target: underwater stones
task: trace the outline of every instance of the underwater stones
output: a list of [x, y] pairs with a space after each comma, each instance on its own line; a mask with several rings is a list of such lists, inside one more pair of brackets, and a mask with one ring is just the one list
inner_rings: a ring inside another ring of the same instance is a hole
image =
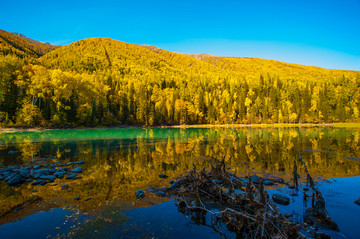
[[81, 167], [77, 167], [75, 168], [69, 172], [73, 173], [81, 173], [82, 172], [82, 168]]
[[168, 178], [168, 176], [164, 174], [159, 174], [159, 178], [164, 178], [164, 179]]
[[83, 202], [91, 200], [93, 198], [88, 198], [83, 200], [85, 201]]
[[80, 200], [80, 197], [78, 196], [73, 199], [77, 201]]
[[13, 155], [17, 153], [16, 151], [11, 150], [9, 151], [8, 152], [9, 155]]
[[35, 170], [33, 172], [33, 177], [36, 178], [40, 178], [42, 176], [49, 175], [51, 174], [49, 169], [47, 168], [43, 169]]
[[63, 178], [65, 174], [64, 172], [58, 171], [59, 172], [55, 172], [54, 175], [55, 177], [59, 178]]
[[290, 201], [290, 198], [284, 195], [280, 194], [273, 194], [272, 197], [272, 199], [275, 203], [283, 205], [289, 205]]
[[138, 189], [135, 194], [137, 199], [140, 199], [145, 197], [145, 195], [144, 191], [143, 191], [140, 189]]
[[40, 179], [49, 180], [47, 181], [52, 182], [57, 178], [53, 175], [44, 175], [40, 177]]
[[77, 175], [73, 174], [69, 174], [66, 178], [67, 179], [76, 179]]
[[77, 165], [84, 164], [87, 162], [83, 160], [79, 161], [73, 163], [75, 164], [79, 164]]
[[39, 179], [37, 180], [30, 185], [35, 185], [33, 186], [38, 185], [44, 186], [43, 185], [47, 184], [47, 181], [42, 179]]
[[[33, 164], [25, 166], [18, 164], [11, 166], [7, 166], [6, 168], [1, 165], [0, 168], [0, 181], [4, 181], [10, 186], [18, 186], [23, 183], [30, 183], [33, 185], [44, 185], [49, 182], [54, 182], [57, 178], [62, 179], [67, 175], [70, 170], [72, 174], [67, 177], [67, 179], [78, 179], [83, 178], [78, 174], [83, 172], [81, 167], [76, 167], [72, 170], [69, 168], [63, 168], [64, 164], [56, 163], [51, 163], [51, 167], [49, 164]], [[85, 161], [79, 161], [75, 164], [81, 164], [85, 163]]]
[[22, 175], [17, 174], [16, 175], [12, 175], [14, 176], [10, 178], [7, 182], [8, 185], [11, 186], [16, 186], [22, 184], [24, 181], [22, 177], [20, 176]]

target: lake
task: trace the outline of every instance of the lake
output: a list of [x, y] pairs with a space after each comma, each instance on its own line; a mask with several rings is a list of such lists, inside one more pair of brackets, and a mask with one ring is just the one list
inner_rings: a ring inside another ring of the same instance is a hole
[[[195, 223], [188, 217], [178, 212], [172, 201], [146, 192], [149, 184], [155, 187], [168, 186], [170, 181], [194, 168], [210, 168], [214, 158], [225, 160], [227, 167], [237, 174], [245, 176], [250, 174], [273, 175], [289, 180], [284, 172], [290, 174], [300, 153], [312, 176], [319, 182], [328, 203], [330, 215], [347, 237], [354, 238], [360, 235], [360, 231], [353, 222], [360, 221], [360, 207], [353, 203], [360, 195], [360, 130], [355, 128], [311, 127], [215, 127], [213, 128], [120, 128], [53, 130], [33, 132], [4, 133], [0, 135], [0, 163], [2, 168], [35, 167], [53, 169], [81, 167], [82, 172], [78, 174], [78, 179], [59, 178], [42, 186], [27, 182], [15, 187], [7, 185], [4, 181], [0, 181], [0, 238], [55, 238], [59, 237], [90, 238], [182, 238], [186, 237], [209, 238], [219, 238], [218, 234], [210, 228]], [[145, 199], [136, 199], [135, 193], [140, 188], [146, 193]], [[167, 179], [160, 178], [159, 174], [168, 175]], [[86, 163], [77, 165], [72, 163], [82, 161]], [[304, 172], [299, 172], [300, 176], [305, 176]], [[342, 178], [333, 180], [324, 180], [331, 178]], [[228, 237], [235, 237], [230, 232]], [[66, 189], [61, 187], [67, 183]]]

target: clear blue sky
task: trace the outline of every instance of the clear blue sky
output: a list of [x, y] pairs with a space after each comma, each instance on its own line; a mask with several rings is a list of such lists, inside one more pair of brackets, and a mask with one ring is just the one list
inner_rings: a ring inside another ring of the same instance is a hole
[[190, 53], [208, 53], [220, 56], [258, 57], [308, 65], [312, 65], [335, 69], [360, 70], [360, 0], [287, 0], [277, 1], [263, 0], [206, 1], [186, 0], [176, 1], [172, 0], [160, 1], [152, 0], [110, 1], [106, 0], [90, 1], [63, 0], [59, 1], [30, 1], [0, 0], [0, 28], [7, 31], [21, 33], [33, 39], [60, 45], [68, 44], [85, 38], [96, 37], [107, 37], [131, 43], [148, 44], [172, 51]]

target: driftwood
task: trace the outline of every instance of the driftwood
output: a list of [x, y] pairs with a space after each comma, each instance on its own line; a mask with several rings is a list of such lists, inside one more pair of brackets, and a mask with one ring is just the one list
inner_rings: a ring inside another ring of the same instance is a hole
[[[325, 204], [320, 192], [316, 187], [314, 182], [309, 173], [305, 164], [300, 157], [300, 162], [304, 164], [308, 179], [309, 185], [313, 188], [314, 207], [306, 213], [307, 221], [312, 223], [302, 223], [291, 221], [278, 210], [276, 205], [270, 198], [268, 193], [265, 189], [262, 178], [255, 175], [244, 178], [237, 176], [226, 169], [224, 160], [221, 161], [214, 159], [214, 163], [210, 170], [197, 170], [195, 167], [184, 176], [179, 178], [167, 188], [153, 188], [151, 187], [147, 190], [161, 196], [169, 197], [174, 199], [179, 211], [191, 217], [192, 221], [197, 224], [207, 225], [219, 233], [220, 237], [226, 238], [225, 227], [231, 232], [235, 233], [237, 238], [298, 238], [315, 237], [319, 236], [310, 224], [315, 225], [314, 219], [321, 219], [325, 223], [329, 224], [332, 229], [338, 229], [335, 223], [329, 218], [325, 209]], [[293, 181], [298, 191], [297, 167], [295, 162], [293, 174], [294, 178]]]

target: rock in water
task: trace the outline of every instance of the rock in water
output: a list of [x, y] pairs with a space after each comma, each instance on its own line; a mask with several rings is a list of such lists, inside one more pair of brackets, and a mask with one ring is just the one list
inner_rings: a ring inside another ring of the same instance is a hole
[[21, 176], [19, 175], [15, 175], [15, 176], [8, 180], [7, 183], [9, 186], [14, 186], [19, 185], [24, 182], [23, 181], [23, 180]]
[[80, 161], [75, 162], [75, 164], [81, 165], [79, 164], [85, 164], [87, 162], [82, 160]]
[[160, 179], [161, 178], [165, 178], [163, 179], [168, 178], [168, 176], [164, 174], [159, 174]]
[[137, 190], [135, 194], [137, 199], [145, 197], [145, 193], [141, 190], [139, 190], [141, 189]]
[[73, 199], [75, 200], [79, 200], [81, 198], [78, 196]]
[[360, 206], [360, 198], [356, 200], [355, 199], [354, 203]]
[[287, 197], [287, 196], [279, 194], [273, 194], [272, 199], [275, 203], [283, 205], [288, 205], [290, 202], [290, 198]]
[[58, 178], [63, 178], [65, 174], [64, 172], [59, 171], [55, 173], [54, 172], [54, 176], [56, 176]]
[[74, 174], [70, 174], [65, 178], [68, 179], [74, 179], [78, 176]]
[[82, 168], [81, 167], [77, 167], [75, 168], [70, 172], [73, 173], [81, 173], [82, 172]]

